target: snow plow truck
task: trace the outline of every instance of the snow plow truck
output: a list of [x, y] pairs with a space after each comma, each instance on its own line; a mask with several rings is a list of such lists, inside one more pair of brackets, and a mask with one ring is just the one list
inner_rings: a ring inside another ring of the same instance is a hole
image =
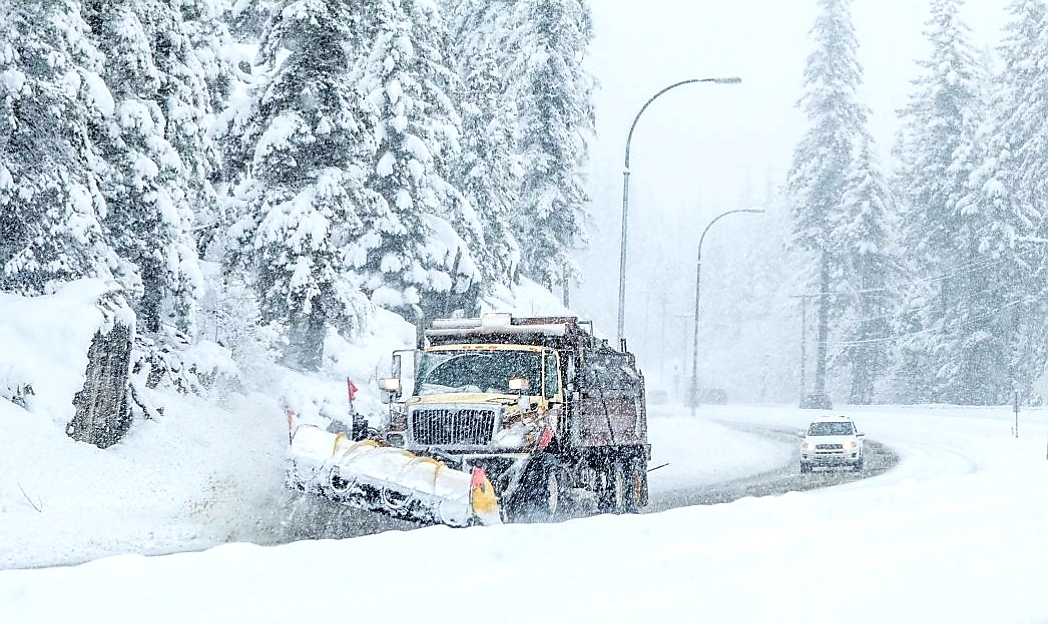
[[[299, 426], [293, 434], [287, 468], [287, 486], [353, 506], [419, 522], [458, 526], [558, 519], [568, 509], [590, 508], [603, 513], [634, 513], [648, 503], [647, 463], [651, 456], [647, 436], [644, 379], [624, 341], [617, 350], [593, 335], [592, 324], [573, 317], [512, 317], [507, 314], [486, 314], [480, 318], [436, 320], [425, 332], [419, 350], [394, 352], [392, 376], [379, 381], [391, 410], [387, 425], [379, 433], [358, 441], [311, 426]], [[414, 366], [402, 366], [409, 355]]]

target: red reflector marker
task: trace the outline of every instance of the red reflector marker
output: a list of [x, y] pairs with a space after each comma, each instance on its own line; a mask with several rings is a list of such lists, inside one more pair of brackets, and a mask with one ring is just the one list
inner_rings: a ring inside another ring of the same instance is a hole
[[473, 466], [471, 474], [471, 488], [483, 488], [483, 485], [486, 479], [486, 475], [484, 469], [478, 466]]

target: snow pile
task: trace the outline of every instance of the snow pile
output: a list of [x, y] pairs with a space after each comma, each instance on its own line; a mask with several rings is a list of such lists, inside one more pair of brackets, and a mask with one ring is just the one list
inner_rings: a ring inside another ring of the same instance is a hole
[[703, 418], [694, 418], [680, 415], [685, 411], [680, 405], [649, 406], [649, 439], [652, 449], [651, 468], [669, 464], [649, 474], [649, 487], [653, 495], [664, 493], [669, 494], [766, 472], [790, 463], [795, 448], [766, 438], [737, 431]]
[[[173, 387], [160, 387], [148, 394], [164, 408], [162, 416], [136, 420], [122, 442], [104, 451], [69, 439], [63, 429], [73, 415], [72, 395], [82, 387], [90, 340], [105, 319], [93, 302], [107, 289], [103, 283], [87, 281], [65, 287], [54, 296], [29, 298], [0, 294], [0, 397], [0, 452], [0, 568], [78, 563], [98, 557], [133, 552], [149, 554], [204, 548], [239, 539], [272, 544], [301, 529], [287, 526], [294, 501], [282, 487], [288, 428], [283, 407], [292, 407], [303, 420], [325, 425], [331, 420], [348, 420], [347, 377], [359, 387], [356, 410], [381, 420], [386, 408], [379, 402], [375, 378], [388, 373], [389, 351], [414, 344], [414, 328], [396, 315], [379, 310], [366, 331], [351, 344], [333, 334], [327, 344], [324, 370], [314, 378], [273, 365], [259, 371], [260, 379], [243, 379], [225, 348], [202, 340], [177, 355], [217, 380], [205, 397], [178, 394]], [[34, 390], [15, 403], [12, 390], [28, 386]]]
[[[901, 410], [858, 414], [869, 434], [907, 440], [924, 451], [905, 458], [899, 469], [874, 478], [834, 488], [640, 516], [602, 516], [553, 525], [515, 525], [457, 530], [437, 527], [337, 541], [299, 542], [273, 548], [234, 543], [198, 553], [146, 558], [136, 555], [111, 558], [72, 568], [0, 572], [0, 596], [7, 622], [122, 621], [186, 622], [257, 622], [322, 621], [334, 613], [350, 613], [356, 621], [397, 622], [416, 612], [431, 614], [494, 613], [507, 622], [535, 621], [534, 600], [523, 598], [506, 609], [506, 579], [541, 579], [541, 620], [553, 622], [602, 621], [809, 622], [829, 612], [849, 622], [1035, 622], [1048, 613], [1047, 574], [1041, 560], [1048, 549], [1048, 464], [1044, 459], [1044, 414], [1025, 415], [1022, 425], [1031, 436], [1017, 441], [1008, 435], [1008, 414], [983, 414], [952, 410]], [[714, 411], [714, 415], [796, 427], [811, 414], [768, 408]], [[346, 580], [359, 574], [386, 582], [368, 584], [364, 598], [346, 594]], [[466, 576], [440, 575], [403, 559], [408, 553], [412, 562], [439, 562], [440, 569], [467, 570]], [[98, 600], [116, 587], [122, 592], [115, 601]], [[939, 430], [938, 440], [910, 435]], [[399, 606], [409, 594], [413, 606]]]
[[[301, 375], [295, 377], [295, 386], [284, 390], [288, 405], [304, 416], [310, 416], [314, 413], [331, 418], [345, 417], [348, 412], [348, 389], [344, 380], [351, 380], [359, 390], [354, 407], [356, 412], [367, 417], [372, 427], [384, 426], [388, 407], [381, 403], [378, 382], [391, 374], [391, 355], [394, 350], [414, 348], [417, 329], [398, 315], [377, 307], [366, 329], [350, 342], [334, 332], [330, 333], [325, 344], [324, 366], [321, 380], [311, 379]], [[303, 422], [322, 424], [313, 418], [306, 418]], [[309, 398], [298, 393], [308, 392]], [[333, 384], [331, 380], [342, 381]]]
[[0, 293], [0, 383], [0, 398], [12, 400], [17, 394], [31, 411], [46, 417], [62, 428], [74, 415], [73, 396], [83, 387], [88, 360], [87, 351], [96, 332], [105, 328], [106, 319], [95, 303], [110, 289], [104, 282], [97, 280], [84, 280], [64, 286], [53, 295], [30, 298]]
[[508, 312], [516, 316], [544, 316], [577, 315], [565, 307], [561, 301], [547, 290], [530, 279], [521, 277], [519, 284], [515, 284], [511, 287], [497, 285], [495, 292], [485, 298], [482, 302], [482, 311]]

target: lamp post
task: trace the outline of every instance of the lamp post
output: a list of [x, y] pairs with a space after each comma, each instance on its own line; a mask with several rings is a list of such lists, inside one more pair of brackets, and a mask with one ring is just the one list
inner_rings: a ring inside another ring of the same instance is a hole
[[701, 255], [704, 238], [712, 226], [719, 220], [728, 215], [738, 213], [763, 213], [764, 209], [737, 209], [722, 213], [709, 222], [700, 237], [697, 255], [696, 274], [695, 305], [693, 343], [693, 372], [690, 396], [691, 409], [693, 417], [698, 404], [698, 356], [697, 352], [698, 342], [701, 265]]
[[626, 143], [624, 165], [622, 221], [620, 251], [620, 270], [618, 312], [618, 325], [617, 329], [618, 343], [621, 344], [624, 337], [625, 270], [626, 266], [626, 253], [630, 164], [630, 146], [634, 131], [641, 116], [649, 106], [659, 97], [671, 90], [681, 86], [696, 83], [735, 84], [741, 83], [741, 78], [735, 77], [719, 78], [690, 79], [675, 83], [660, 90], [645, 103], [635, 117], [630, 128]]

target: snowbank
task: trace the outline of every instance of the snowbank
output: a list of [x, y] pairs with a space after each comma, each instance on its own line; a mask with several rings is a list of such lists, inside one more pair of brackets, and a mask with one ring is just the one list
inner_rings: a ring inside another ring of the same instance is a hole
[[105, 327], [106, 319], [95, 303], [110, 289], [104, 282], [97, 280], [83, 280], [65, 285], [53, 295], [28, 298], [0, 292], [0, 399], [10, 399], [17, 388], [32, 387], [32, 394], [26, 398], [26, 407], [32, 412], [43, 416], [62, 428], [74, 416], [73, 397], [84, 385], [88, 349], [96, 332]]
[[346, 378], [359, 386], [355, 409], [381, 422], [387, 408], [379, 402], [376, 378], [388, 374], [390, 351], [414, 344], [414, 328], [396, 315], [378, 309], [367, 330], [352, 345], [333, 333], [328, 341], [323, 372], [312, 377], [274, 366], [248, 386], [262, 389], [245, 397], [243, 386], [226, 384], [238, 376], [227, 350], [203, 340], [182, 354], [199, 366], [222, 373], [206, 398], [158, 389], [149, 395], [164, 407], [163, 417], [136, 421], [123, 441], [105, 451], [68, 439], [63, 429], [73, 414], [72, 395], [82, 387], [90, 340], [105, 318], [93, 304], [106, 289], [103, 283], [87, 281], [67, 286], [54, 296], [34, 298], [0, 295], [0, 369], [8, 386], [31, 384], [35, 393], [24, 408], [0, 398], [0, 568], [69, 564], [122, 553], [160, 553], [205, 548], [239, 539], [267, 543], [283, 541], [288, 521], [293, 500], [283, 489], [283, 469], [288, 437], [285, 407], [294, 409], [299, 421], [325, 425], [331, 420], [350, 420]]
[[[1047, 430], [1041, 410], [1021, 413], [1019, 440], [1011, 436], [1013, 417], [1008, 410], [935, 407], [849, 410], [871, 439], [888, 444], [902, 456], [897, 468], [876, 477], [822, 490], [637, 516], [601, 516], [552, 525], [517, 525], [459, 530], [437, 527], [334, 541], [305, 541], [267, 548], [239, 542], [274, 543], [295, 534], [289, 496], [282, 489], [287, 427], [282, 407], [295, 405], [305, 420], [346, 413], [345, 377], [358, 382], [361, 411], [383, 410], [371, 381], [385, 373], [390, 349], [413, 342], [413, 327], [392, 315], [383, 315], [353, 344], [330, 339], [322, 376], [309, 378], [275, 368], [265, 393], [246, 396], [217, 387], [208, 399], [167, 393], [163, 418], [137, 421], [124, 441], [105, 451], [72, 441], [62, 432], [72, 394], [82, 381], [85, 348], [100, 320], [88, 304], [98, 295], [85, 284], [48, 300], [0, 299], [0, 311], [23, 325], [24, 334], [2, 325], [6, 359], [22, 368], [11, 377], [41, 385], [31, 411], [0, 399], [0, 568], [55, 565], [126, 553], [67, 568], [0, 571], [0, 614], [4, 623], [148, 621], [152, 622], [319, 621], [341, 612], [359, 621], [399, 621], [422, 614], [439, 620], [493, 614], [506, 621], [598, 621], [809, 622], [831, 612], [851, 622], [919, 621], [1036, 622], [1048, 612], [1048, 571], [1040, 560], [1048, 549], [1048, 463], [1044, 458]], [[694, 420], [679, 406], [653, 407], [650, 427], [655, 463], [671, 462], [650, 477], [653, 493], [733, 479], [780, 466], [795, 449], [718, 423], [759, 424], [789, 431], [802, 429], [812, 413], [779, 407], [704, 406]], [[555, 313], [549, 297], [527, 313]], [[147, 558], [143, 554], [207, 548], [211, 550]]]
[[[437, 527], [337, 541], [300, 542], [273, 548], [234, 543], [199, 553], [150, 558], [126, 555], [71, 568], [0, 572], [0, 598], [8, 622], [123, 621], [184, 622], [256, 622], [323, 621], [340, 612], [356, 621], [396, 622], [419, 617], [437, 620], [495, 616], [501, 621], [594, 621], [811, 622], [831, 613], [848, 622], [1040, 622], [1048, 611], [1047, 572], [1041, 560], [1048, 549], [1048, 464], [1044, 460], [1043, 438], [1018, 443], [1000, 435], [979, 440], [978, 449], [988, 454], [986, 469], [935, 477], [932, 465], [921, 480], [896, 481], [886, 475], [844, 487], [638, 516], [602, 516], [554, 525], [517, 525], [457, 530]], [[979, 419], [946, 419], [970, 425], [950, 435], [959, 437], [984, 431]], [[921, 420], [929, 429], [937, 426], [937, 416], [911, 413], [890, 421]], [[797, 419], [796, 413], [764, 408], [786, 423]], [[356, 592], [361, 577], [383, 580]], [[118, 587], [116, 600], [100, 600]]]

